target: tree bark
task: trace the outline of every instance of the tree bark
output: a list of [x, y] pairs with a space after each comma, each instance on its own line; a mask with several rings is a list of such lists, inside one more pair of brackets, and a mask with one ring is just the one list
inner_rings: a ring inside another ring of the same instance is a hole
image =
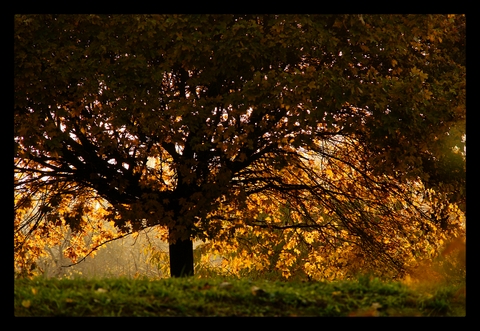
[[175, 243], [169, 245], [170, 269], [170, 273], [171, 277], [182, 277], [193, 276], [194, 272], [193, 253], [193, 243], [192, 239], [182, 240], [178, 239]]

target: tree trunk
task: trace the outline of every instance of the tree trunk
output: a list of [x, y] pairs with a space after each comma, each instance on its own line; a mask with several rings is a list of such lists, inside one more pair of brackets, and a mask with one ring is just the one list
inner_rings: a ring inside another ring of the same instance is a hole
[[193, 253], [193, 241], [190, 239], [186, 240], [182, 240], [178, 239], [174, 244], [169, 244], [170, 270], [171, 277], [182, 277], [193, 276], [194, 272]]

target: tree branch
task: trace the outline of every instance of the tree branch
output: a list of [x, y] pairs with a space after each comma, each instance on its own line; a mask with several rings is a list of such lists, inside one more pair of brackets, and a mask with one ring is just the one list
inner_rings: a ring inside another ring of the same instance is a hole
[[63, 268], [71, 267], [78, 264], [82, 262], [95, 251], [102, 246], [106, 245], [108, 243], [116, 240], [121, 239], [133, 233], [125, 233], [118, 237], [110, 239], [98, 245], [93, 248], [82, 258], [78, 261], [74, 263], [67, 265], [62, 265]]

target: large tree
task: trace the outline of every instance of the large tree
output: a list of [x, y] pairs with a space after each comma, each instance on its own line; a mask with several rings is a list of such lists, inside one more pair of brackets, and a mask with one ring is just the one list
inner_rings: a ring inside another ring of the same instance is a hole
[[[315, 221], [299, 198], [305, 194], [339, 216], [347, 226], [350, 216], [338, 204], [352, 204], [356, 197], [352, 193], [347, 200], [337, 199], [335, 194], [348, 194], [343, 187], [336, 193], [319, 175], [302, 166], [308, 152], [348, 166], [358, 173], [373, 195], [393, 191], [392, 184], [421, 180], [429, 187], [441, 191], [452, 201], [462, 203], [464, 199], [465, 166], [463, 155], [453, 148], [462, 144], [465, 116], [465, 17], [460, 15], [71, 15], [17, 15], [15, 19], [14, 54], [14, 155], [17, 189], [66, 186], [95, 192], [111, 204], [109, 217], [119, 229], [128, 232], [159, 225], [169, 229], [171, 276], [193, 275], [193, 238], [216, 237], [219, 232], [219, 219], [226, 222], [230, 218], [217, 212], [228, 205], [237, 210], [248, 210], [247, 197], [263, 192], [288, 198], [314, 225]], [[345, 227], [359, 238], [365, 250], [383, 254], [380, 245], [357, 226]], [[298, 165], [308, 180], [288, 181], [281, 173]], [[350, 142], [358, 156], [346, 153], [329, 153], [331, 146]], [[258, 214], [244, 213], [253, 225]], [[57, 200], [60, 191], [50, 197]]]

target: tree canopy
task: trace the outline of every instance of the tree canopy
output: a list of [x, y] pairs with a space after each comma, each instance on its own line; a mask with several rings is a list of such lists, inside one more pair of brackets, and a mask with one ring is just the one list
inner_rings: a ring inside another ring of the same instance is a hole
[[[77, 192], [82, 196], [107, 200], [109, 205], [102, 217], [124, 232], [134, 232], [146, 227], [161, 226], [168, 228], [173, 276], [193, 273], [191, 239], [213, 239], [245, 228], [309, 229], [318, 234], [314, 241], [331, 242], [339, 231], [348, 232], [350, 245], [359, 248], [365, 259], [374, 259], [399, 272], [404, 261], [397, 255], [404, 240], [413, 241], [401, 228], [406, 226], [420, 229], [437, 224], [440, 232], [457, 231], [459, 221], [448, 216], [450, 202], [465, 208], [465, 17], [461, 15], [16, 15], [15, 20], [14, 51], [14, 161], [16, 200], [15, 211], [30, 205], [34, 192], [46, 192], [39, 219], [46, 220], [61, 202]], [[79, 232], [85, 224], [85, 209], [94, 208], [83, 199], [65, 215], [54, 214]], [[413, 200], [420, 195], [418, 187], [422, 187], [424, 200], [431, 191], [446, 201], [428, 215]], [[382, 236], [388, 232], [399, 245], [389, 246]]]

